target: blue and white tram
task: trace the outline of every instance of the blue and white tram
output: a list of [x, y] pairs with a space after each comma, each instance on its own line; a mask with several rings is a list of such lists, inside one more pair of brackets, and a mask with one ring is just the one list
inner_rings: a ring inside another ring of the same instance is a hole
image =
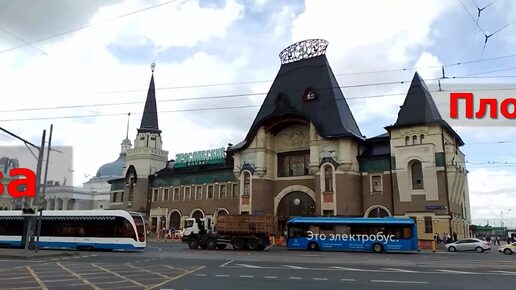
[[[51, 211], [45, 210], [43, 214], [39, 244], [39, 248], [53, 248], [87, 250], [106, 250], [127, 251], [142, 250], [146, 247], [145, 224], [144, 220], [139, 213], [120, 210], [84, 210], [62, 211]], [[9, 247], [22, 247], [22, 237], [24, 226], [24, 216], [21, 210], [17, 211], [0, 211], [0, 246]]]

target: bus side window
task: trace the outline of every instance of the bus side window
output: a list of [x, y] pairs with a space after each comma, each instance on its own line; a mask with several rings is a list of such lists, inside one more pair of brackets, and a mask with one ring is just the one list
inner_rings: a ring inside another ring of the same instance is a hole
[[351, 232], [351, 228], [349, 226], [345, 225], [337, 225], [336, 228], [336, 234], [345, 234], [349, 235]]
[[335, 225], [333, 224], [320, 224], [319, 226], [320, 234], [324, 234], [327, 235], [331, 234], [335, 234]]

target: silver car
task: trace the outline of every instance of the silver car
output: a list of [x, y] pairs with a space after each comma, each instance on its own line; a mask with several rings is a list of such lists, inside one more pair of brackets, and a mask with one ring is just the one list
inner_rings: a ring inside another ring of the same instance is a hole
[[480, 253], [491, 249], [491, 247], [489, 243], [475, 238], [469, 238], [471, 239], [466, 239], [451, 243], [445, 245], [445, 247], [449, 252], [464, 251], [475, 251]]

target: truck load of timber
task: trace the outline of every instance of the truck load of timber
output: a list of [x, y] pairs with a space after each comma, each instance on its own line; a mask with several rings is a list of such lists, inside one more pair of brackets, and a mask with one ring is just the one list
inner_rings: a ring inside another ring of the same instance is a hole
[[268, 235], [273, 234], [274, 228], [274, 215], [224, 215], [218, 217], [216, 221], [216, 232], [220, 234], [247, 235]]

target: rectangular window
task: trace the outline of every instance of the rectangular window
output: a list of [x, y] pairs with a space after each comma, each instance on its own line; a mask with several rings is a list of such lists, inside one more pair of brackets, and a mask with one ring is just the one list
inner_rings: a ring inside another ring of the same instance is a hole
[[221, 184], [219, 188], [219, 199], [226, 199], [226, 186], [225, 184]]
[[203, 196], [203, 192], [202, 191], [203, 187], [201, 186], [197, 186], [196, 189], [195, 199], [200, 200], [201, 200]]
[[184, 188], [184, 200], [187, 201], [191, 200], [191, 188], [192, 187], [188, 186]]
[[372, 175], [371, 178], [371, 182], [372, 192], [378, 193], [383, 191], [382, 188], [382, 180], [381, 175]]
[[111, 202], [116, 202], [117, 200], [117, 192], [113, 192], [111, 198]]
[[124, 200], [124, 192], [122, 192], [124, 191], [120, 192], [120, 200], [118, 201], [123, 202]]
[[425, 233], [433, 233], [433, 230], [432, 217], [426, 217], [424, 218], [425, 226]]
[[158, 189], [154, 189], [153, 192], [152, 196], [152, 200], [153, 202], [157, 202], [159, 197], [159, 191]]
[[213, 185], [209, 185], [208, 187], [207, 185], [207, 199], [213, 199], [214, 197], [214, 187]]
[[232, 198], [238, 197], [239, 195], [239, 188], [237, 183], [233, 183], [232, 186]]
[[165, 188], [163, 194], [163, 201], [168, 201], [169, 199], [169, 189], [167, 188]]
[[180, 189], [181, 188], [177, 187], [175, 188], [174, 189], [173, 196], [173, 200], [175, 201], [179, 201], [180, 197]]
[[278, 165], [278, 177], [298, 176], [309, 175], [310, 150], [300, 151], [284, 153], [277, 153]]

